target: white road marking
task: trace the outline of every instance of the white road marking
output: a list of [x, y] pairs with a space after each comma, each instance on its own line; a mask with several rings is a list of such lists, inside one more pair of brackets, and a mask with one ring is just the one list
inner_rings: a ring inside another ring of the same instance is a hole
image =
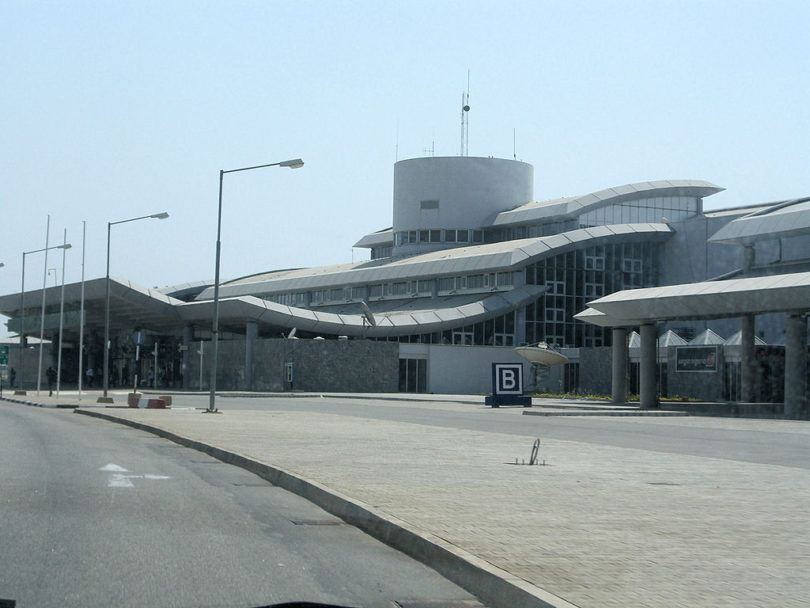
[[135, 487], [131, 479], [163, 480], [172, 478], [168, 476], [151, 474], [126, 474], [130, 470], [115, 464], [108, 464], [98, 470], [112, 473], [108, 480], [108, 487], [129, 488]]
[[128, 470], [118, 465], [114, 464], [107, 464], [107, 465], [99, 469], [99, 471], [122, 472], [129, 472]]
[[119, 474], [114, 474], [109, 477], [108, 483], [108, 487], [129, 488], [135, 487], [130, 479], [126, 476]]

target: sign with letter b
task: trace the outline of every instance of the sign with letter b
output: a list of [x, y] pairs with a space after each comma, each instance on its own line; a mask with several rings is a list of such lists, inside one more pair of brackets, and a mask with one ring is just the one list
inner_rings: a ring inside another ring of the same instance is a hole
[[523, 395], [523, 368], [522, 364], [508, 363], [492, 363], [493, 390], [493, 395]]

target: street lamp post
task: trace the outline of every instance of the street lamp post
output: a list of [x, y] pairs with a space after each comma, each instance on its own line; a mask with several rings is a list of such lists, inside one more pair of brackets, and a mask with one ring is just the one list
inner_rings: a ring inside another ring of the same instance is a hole
[[[61, 379], [62, 355], [63, 331], [64, 310], [65, 288], [65, 250], [63, 250], [62, 265], [62, 273], [61, 292], [60, 305], [59, 328], [59, 340], [57, 364], [57, 396], [58, 398], [60, 393]], [[66, 229], [64, 229], [63, 238], [63, 243], [66, 243]]]
[[24, 295], [25, 291], [25, 259], [26, 255], [43, 252], [47, 249], [70, 249], [72, 245], [66, 244], [24, 252], [22, 254], [22, 272], [20, 300], [20, 326], [19, 330], [20, 346], [19, 376], [20, 380], [19, 385], [21, 390], [24, 389], [24, 362], [25, 340], [24, 330], [25, 326], [25, 299]]
[[298, 169], [304, 165], [304, 161], [299, 158], [280, 162], [229, 170], [220, 170], [219, 183], [217, 234], [215, 264], [214, 291], [212, 333], [212, 359], [211, 357], [209, 408], [204, 412], [209, 413], [218, 412], [215, 404], [216, 380], [218, 353], [219, 292], [221, 233], [222, 200], [223, 180], [224, 174], [277, 166]]
[[158, 213], [108, 223], [106, 266], [105, 303], [105, 326], [104, 345], [103, 368], [103, 396], [97, 401], [102, 402], [108, 402], [109, 374], [109, 361], [110, 339], [109, 335], [110, 315], [110, 246], [111, 226], [146, 219], [165, 219], [170, 216], [167, 212]]

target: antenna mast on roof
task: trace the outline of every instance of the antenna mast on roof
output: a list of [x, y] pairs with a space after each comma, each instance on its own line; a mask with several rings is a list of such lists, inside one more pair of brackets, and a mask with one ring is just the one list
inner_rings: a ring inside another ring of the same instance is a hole
[[468, 69], [467, 91], [462, 93], [461, 116], [461, 139], [460, 156], [468, 156], [468, 113], [470, 109], [469, 102], [469, 84], [470, 74]]

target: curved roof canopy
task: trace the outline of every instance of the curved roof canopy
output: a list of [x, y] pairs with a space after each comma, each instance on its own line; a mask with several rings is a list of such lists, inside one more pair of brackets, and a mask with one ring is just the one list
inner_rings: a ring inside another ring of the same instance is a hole
[[[593, 246], [613, 241], [629, 242], [667, 239], [673, 233], [669, 225], [658, 223], [640, 223], [591, 227], [543, 237], [440, 250], [402, 258], [388, 258], [340, 265], [261, 274], [220, 285], [220, 297], [231, 297], [251, 295], [258, 296], [315, 289], [442, 276], [500, 271], [519, 268], [534, 261], [585, 246]], [[207, 288], [196, 299], [205, 300], [213, 298], [213, 288]]]
[[[610, 188], [582, 196], [566, 197], [544, 201], [530, 202], [498, 213], [490, 224], [481, 225], [481, 229], [517, 224], [528, 223], [559, 218], [573, 217], [604, 205], [617, 204], [625, 201], [656, 196], [692, 196], [702, 198], [725, 190], [709, 182], [700, 180], [662, 180], [664, 181], [643, 182]], [[353, 247], [373, 247], [393, 244], [393, 228], [388, 228], [363, 236]]]
[[747, 245], [758, 241], [806, 234], [810, 234], [810, 197], [804, 197], [772, 205], [731, 221], [709, 238], [709, 242], [732, 243]]
[[721, 318], [772, 312], [803, 312], [810, 309], [810, 272], [804, 272], [760, 277], [715, 281], [620, 291], [589, 302], [589, 308], [574, 317], [604, 327], [616, 327], [631, 326], [659, 321]]
[[[358, 302], [358, 314], [341, 314], [286, 306], [251, 296], [227, 298], [220, 301], [220, 317], [240, 320], [251, 319], [264, 324], [286, 328], [293, 328], [318, 334], [376, 337], [429, 333], [480, 322], [506, 313], [530, 302], [546, 290], [543, 286], [523, 286], [510, 291], [482, 295], [479, 300], [458, 305], [452, 302], [423, 311], [395, 311], [375, 315], [376, 326], [369, 326]], [[211, 319], [213, 309], [213, 301], [182, 303], [178, 308], [181, 318], [187, 322]]]
[[353, 247], [364, 248], [379, 247], [393, 244], [393, 227], [374, 232], [363, 237], [353, 245]]
[[611, 188], [583, 196], [563, 198], [542, 202], [531, 202], [498, 214], [492, 223], [492, 226], [500, 226], [574, 217], [599, 207], [654, 196], [691, 196], [701, 198], [720, 192], [725, 189], [708, 182], [699, 180], [669, 180], [665, 181], [642, 182]]

